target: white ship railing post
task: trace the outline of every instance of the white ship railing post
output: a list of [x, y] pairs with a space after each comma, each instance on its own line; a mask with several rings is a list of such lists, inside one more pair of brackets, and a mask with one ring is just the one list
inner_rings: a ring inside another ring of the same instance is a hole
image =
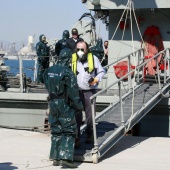
[[[128, 75], [128, 89], [131, 90], [132, 88], [132, 84], [131, 75]], [[131, 55], [129, 55], [128, 58], [128, 72], [132, 71], [131, 70]]]
[[35, 56], [34, 71], [34, 83], [36, 81], [37, 77], [37, 56]]
[[23, 68], [22, 57], [23, 56], [19, 55], [19, 62], [20, 76], [20, 92], [23, 93], [23, 75], [22, 77], [23, 73]]
[[123, 127], [124, 125], [124, 119], [123, 106], [122, 95], [121, 82], [121, 81], [118, 82], [119, 92], [119, 97], [121, 109], [121, 123]]

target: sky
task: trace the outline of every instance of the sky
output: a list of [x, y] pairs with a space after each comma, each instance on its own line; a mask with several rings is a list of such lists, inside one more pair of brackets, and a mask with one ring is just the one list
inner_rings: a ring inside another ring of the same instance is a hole
[[[91, 12], [87, 9], [86, 4], [82, 4], [81, 0], [0, 0], [1, 11], [0, 20], [0, 42], [7, 43], [11, 43], [15, 42], [18, 45], [28, 41], [28, 36], [32, 36], [35, 35], [35, 41], [39, 41], [38, 40], [39, 35], [45, 34], [48, 39], [56, 38], [61, 39], [63, 31], [67, 29], [67, 30], [71, 30], [72, 27], [84, 13], [88, 13]], [[96, 28], [97, 34], [105, 40], [106, 40], [108, 36], [108, 32], [106, 31], [105, 26], [101, 21], [96, 21]]]

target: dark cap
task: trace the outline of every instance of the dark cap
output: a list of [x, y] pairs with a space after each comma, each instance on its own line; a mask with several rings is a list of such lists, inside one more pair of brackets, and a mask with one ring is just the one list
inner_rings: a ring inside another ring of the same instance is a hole
[[78, 34], [78, 30], [75, 28], [72, 29], [72, 34]]

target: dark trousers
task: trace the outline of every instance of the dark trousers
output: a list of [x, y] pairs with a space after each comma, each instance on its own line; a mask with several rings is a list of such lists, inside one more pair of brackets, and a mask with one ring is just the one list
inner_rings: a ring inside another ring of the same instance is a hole
[[43, 75], [43, 73], [49, 66], [49, 62], [44, 63], [46, 62], [43, 63], [38, 61], [37, 75], [37, 83], [44, 83], [42, 73]]
[[[89, 136], [91, 136], [93, 132], [92, 117], [92, 113], [91, 102], [90, 97], [94, 95], [96, 92], [96, 90], [94, 89], [90, 90], [80, 90], [79, 93], [80, 98], [83, 104], [86, 117], [86, 119], [85, 123], [87, 124], [86, 133]], [[80, 114], [77, 114], [76, 118], [78, 131], [78, 137], [80, 137], [80, 127], [82, 123], [82, 113], [78, 113]]]
[[59, 160], [68, 160], [73, 161], [74, 149], [75, 140], [76, 132], [76, 128], [77, 126], [75, 116], [75, 110], [68, 105], [67, 104], [64, 99], [55, 99], [50, 102], [49, 107], [50, 108], [49, 121], [50, 124], [52, 137], [51, 138], [51, 142], [50, 159]]

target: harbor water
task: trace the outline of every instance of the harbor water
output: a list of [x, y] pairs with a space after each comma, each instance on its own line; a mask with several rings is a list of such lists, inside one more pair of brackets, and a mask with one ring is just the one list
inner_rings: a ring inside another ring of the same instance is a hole
[[[35, 64], [35, 60], [23, 60], [23, 73], [25, 73], [27, 77], [30, 77], [33, 82], [34, 79], [34, 72], [35, 68], [34, 70]], [[8, 72], [11, 74], [15, 74], [13, 75], [19, 74], [20, 71], [19, 66], [19, 60], [4, 60], [4, 63], [5, 65], [10, 67], [10, 71]]]

